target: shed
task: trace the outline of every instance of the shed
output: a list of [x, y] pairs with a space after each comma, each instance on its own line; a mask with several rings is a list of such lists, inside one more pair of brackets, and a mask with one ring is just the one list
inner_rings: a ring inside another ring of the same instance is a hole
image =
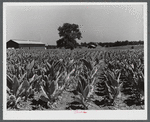
[[92, 44], [91, 44], [87, 47], [90, 48], [96, 48], [96, 45]]
[[25, 49], [23, 48], [32, 49], [45, 49], [45, 44], [41, 42], [26, 40], [20, 40], [12, 39], [14, 40], [9, 40], [7, 43], [7, 48], [22, 48]]

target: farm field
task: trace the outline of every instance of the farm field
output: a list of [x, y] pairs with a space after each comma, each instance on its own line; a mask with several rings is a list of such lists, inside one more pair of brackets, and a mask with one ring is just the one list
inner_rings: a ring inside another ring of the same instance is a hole
[[7, 50], [7, 109], [10, 110], [140, 110], [144, 109], [144, 51], [142, 46], [133, 49], [125, 47], [123, 50], [119, 49], [108, 48], [94, 49], [87, 49], [63, 50], [59, 49], [47, 50], [33, 50], [17, 49], [15, 50], [11, 49]]

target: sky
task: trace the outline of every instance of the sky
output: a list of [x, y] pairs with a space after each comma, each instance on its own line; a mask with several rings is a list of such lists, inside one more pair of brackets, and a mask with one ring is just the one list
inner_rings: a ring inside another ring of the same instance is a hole
[[6, 40], [14, 39], [27, 40], [33, 40], [40, 41], [46, 44], [56, 45], [56, 41], [60, 38], [58, 34], [58, 27], [63, 25], [64, 23], [77, 24], [79, 25], [82, 36], [81, 40], [77, 40], [79, 43], [84, 42], [105, 42], [126, 41], [124, 40], [135, 41], [144, 40], [144, 36], [143, 5], [58, 5], [39, 5], [35, 6], [34, 4], [30, 4], [30, 6], [22, 5], [24, 6], [6, 6]]

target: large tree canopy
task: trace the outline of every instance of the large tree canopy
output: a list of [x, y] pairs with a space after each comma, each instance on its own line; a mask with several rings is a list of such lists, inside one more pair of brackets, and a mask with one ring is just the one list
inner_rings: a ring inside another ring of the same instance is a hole
[[76, 24], [74, 24], [64, 23], [62, 27], [60, 25], [59, 29], [58, 27], [59, 35], [61, 38], [62, 39], [57, 40], [57, 47], [63, 47], [72, 49], [76, 47], [78, 44], [76, 41], [76, 39], [80, 40], [82, 38], [81, 33], [79, 29], [79, 26]]

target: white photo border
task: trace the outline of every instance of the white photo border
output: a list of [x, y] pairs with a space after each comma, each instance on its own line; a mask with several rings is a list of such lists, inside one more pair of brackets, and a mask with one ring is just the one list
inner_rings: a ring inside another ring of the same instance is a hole
[[[51, 3], [49, 2], [25, 2], [27, 3], [19, 2], [3, 2], [3, 120], [147, 120], [147, 105], [148, 101], [147, 96], [148, 91], [147, 88], [147, 66], [148, 68], [147, 59], [147, 2], [107, 2], [74, 2], [76, 3], [70, 2], [64, 2], [66, 3], [56, 2]], [[145, 85], [145, 109], [143, 110], [86, 110], [85, 113], [81, 111], [81, 113], [77, 113], [76, 111], [72, 110], [62, 110], [56, 111], [58, 110], [46, 111], [8, 111], [6, 105], [6, 23], [6, 10], [7, 6], [52, 6], [54, 5], [60, 6], [67, 5], [143, 5], [144, 25], [144, 59]]]

